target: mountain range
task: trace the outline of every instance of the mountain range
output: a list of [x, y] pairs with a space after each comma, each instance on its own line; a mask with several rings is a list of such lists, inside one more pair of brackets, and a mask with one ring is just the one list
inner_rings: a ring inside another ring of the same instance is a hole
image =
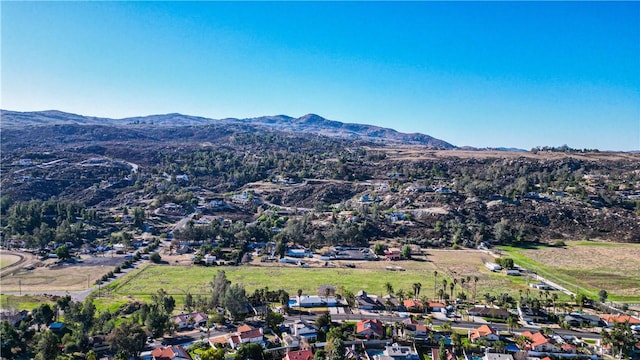
[[177, 113], [154, 115], [116, 119], [86, 116], [54, 110], [30, 112], [21, 112], [6, 110], [0, 110], [1, 126], [5, 128], [15, 128], [35, 126], [68, 125], [93, 125], [123, 127], [138, 126], [173, 127], [191, 126], [192, 127], [212, 125], [240, 125], [286, 132], [307, 133], [331, 137], [405, 144], [417, 144], [439, 149], [453, 149], [457, 147], [447, 142], [422, 133], [402, 133], [395, 130], [371, 125], [348, 123], [326, 119], [316, 114], [309, 114], [296, 118], [284, 115], [266, 116], [243, 119], [232, 118], [216, 119], [185, 115]]

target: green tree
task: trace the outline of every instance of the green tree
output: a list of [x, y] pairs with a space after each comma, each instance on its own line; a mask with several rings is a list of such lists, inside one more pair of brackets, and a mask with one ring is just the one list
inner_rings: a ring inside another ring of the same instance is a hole
[[630, 358], [634, 347], [637, 342], [631, 329], [629, 323], [618, 323], [616, 322], [610, 330], [604, 329], [602, 330], [601, 335], [603, 344], [612, 346], [612, 356], [620, 358]]
[[17, 355], [25, 351], [26, 349], [26, 344], [23, 343], [20, 338], [20, 335], [14, 326], [13, 326], [7, 321], [3, 321], [0, 324], [0, 354], [8, 359], [13, 359]]
[[376, 242], [373, 249], [375, 254], [378, 255], [384, 255], [385, 246], [380, 242]]
[[409, 245], [405, 245], [401, 250], [401, 256], [406, 259], [411, 259], [411, 248]]
[[264, 358], [263, 350], [261, 345], [256, 343], [247, 343], [242, 345], [241, 345], [237, 351], [235, 357], [234, 355], [234, 360], [263, 360]]
[[107, 342], [115, 352], [123, 352], [127, 357], [137, 357], [144, 347], [146, 339], [146, 334], [140, 325], [129, 321], [125, 321], [117, 327], [115, 327], [107, 337]]
[[38, 330], [40, 329], [40, 325], [49, 325], [53, 320], [55, 314], [49, 304], [42, 304], [36, 308], [32, 310], [32, 316], [34, 323], [38, 325]]
[[238, 319], [248, 313], [248, 305], [249, 305], [244, 287], [238, 284], [234, 284], [228, 288], [224, 296], [224, 308], [228, 311], [232, 318]]
[[61, 245], [63, 246], [59, 246], [55, 251], [56, 256], [61, 260], [67, 260], [71, 258], [71, 255], [69, 250], [67, 246], [65, 245]]
[[339, 337], [331, 337], [327, 342], [325, 348], [326, 356], [325, 354], [325, 359], [330, 360], [343, 360], [345, 357], [346, 349], [342, 339]]
[[47, 360], [56, 359], [60, 352], [59, 346], [60, 342], [57, 336], [50, 330], [45, 330], [40, 336], [36, 346], [36, 360]]
[[200, 353], [200, 359], [203, 360], [224, 360], [225, 358], [225, 350], [222, 348], [209, 348], [203, 352]]
[[284, 316], [282, 314], [275, 312], [271, 311], [267, 313], [266, 320], [265, 320], [267, 327], [271, 328], [272, 330], [276, 330], [280, 324], [282, 324], [284, 320]]
[[599, 300], [601, 303], [605, 303], [608, 297], [608, 293], [606, 290], [602, 289], [600, 289], [598, 293], [599, 299]]

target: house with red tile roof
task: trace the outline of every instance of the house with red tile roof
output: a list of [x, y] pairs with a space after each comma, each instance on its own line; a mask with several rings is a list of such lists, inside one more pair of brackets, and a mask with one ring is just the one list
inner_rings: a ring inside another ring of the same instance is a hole
[[424, 306], [420, 300], [406, 299], [403, 301], [403, 305], [406, 310], [410, 312], [421, 312], [424, 310]]
[[559, 352], [560, 350], [558, 346], [556, 346], [553, 340], [546, 337], [541, 333], [531, 333], [527, 331], [521, 334], [529, 339], [529, 344], [528, 348], [531, 350], [541, 352]]
[[154, 349], [151, 353], [152, 360], [193, 360], [189, 354], [183, 347], [179, 345], [174, 345], [176, 346], [171, 346], [159, 348]]
[[470, 332], [469, 338], [473, 342], [483, 339], [489, 341], [495, 341], [499, 340], [499, 335], [496, 329], [484, 324], [478, 328]]
[[209, 344], [213, 347], [218, 347], [227, 344], [234, 349], [242, 344], [249, 343], [263, 343], [263, 332], [262, 328], [254, 328], [246, 324], [239, 327], [236, 332], [209, 338]]
[[619, 315], [606, 314], [598, 316], [605, 322], [608, 327], [614, 325], [614, 323], [627, 323], [631, 325], [639, 325], [640, 323], [640, 319], [627, 315]]
[[363, 320], [357, 323], [356, 330], [356, 335], [369, 338], [373, 337], [382, 338], [384, 335], [384, 329], [383, 325], [381, 321], [377, 319], [366, 319], [368, 320]]
[[303, 350], [295, 351], [287, 350], [286, 354], [283, 360], [313, 360], [314, 358], [314, 354], [309, 350]]

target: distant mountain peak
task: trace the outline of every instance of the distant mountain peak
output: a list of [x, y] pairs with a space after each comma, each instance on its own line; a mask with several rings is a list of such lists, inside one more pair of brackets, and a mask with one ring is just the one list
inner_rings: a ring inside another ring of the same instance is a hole
[[266, 116], [244, 119], [229, 118], [220, 120], [174, 113], [114, 119], [84, 116], [55, 110], [28, 112], [21, 112], [5, 110], [0, 110], [1, 127], [10, 127], [39, 126], [67, 124], [115, 126], [130, 126], [134, 125], [145, 126], [192, 126], [236, 124], [240, 123], [251, 126], [265, 128], [278, 131], [313, 134], [358, 140], [422, 145], [440, 149], [451, 149], [456, 147], [449, 143], [424, 134], [415, 133], [411, 134], [401, 133], [395, 130], [371, 125], [339, 122], [334, 120], [329, 120], [319, 115], [311, 113], [295, 118], [285, 115]]

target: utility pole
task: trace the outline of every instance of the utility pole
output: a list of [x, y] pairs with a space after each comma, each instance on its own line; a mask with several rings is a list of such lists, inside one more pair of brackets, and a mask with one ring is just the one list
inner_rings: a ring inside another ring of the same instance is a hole
[[20, 297], [22, 295], [21, 290], [21, 279], [18, 280], [19, 288], [19, 293]]

